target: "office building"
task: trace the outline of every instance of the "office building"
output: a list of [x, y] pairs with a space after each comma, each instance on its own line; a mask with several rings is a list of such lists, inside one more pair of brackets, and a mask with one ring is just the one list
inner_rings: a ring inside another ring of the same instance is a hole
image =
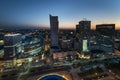
[[100, 49], [106, 52], [114, 52], [114, 46], [115, 32], [115, 24], [99, 24], [101, 25], [96, 25], [96, 30], [99, 35], [99, 37], [97, 37], [98, 39], [97, 43], [99, 43]]
[[51, 41], [50, 46], [52, 48], [58, 48], [59, 47], [58, 44], [58, 27], [59, 23], [58, 20], [58, 16], [55, 16], [49, 15], [50, 19], [50, 43]]
[[[78, 25], [76, 25], [76, 39], [75, 44], [78, 44], [76, 45], [80, 48], [78, 49], [83, 52], [88, 52], [89, 50], [89, 43], [90, 35], [91, 21], [89, 21], [85, 19], [81, 21], [80, 21]], [[81, 45], [78, 46], [78, 45], [79, 43]]]
[[4, 36], [4, 58], [7, 59], [13, 59], [14, 57], [22, 52], [22, 44], [21, 46], [22, 41], [21, 34], [8, 34]]

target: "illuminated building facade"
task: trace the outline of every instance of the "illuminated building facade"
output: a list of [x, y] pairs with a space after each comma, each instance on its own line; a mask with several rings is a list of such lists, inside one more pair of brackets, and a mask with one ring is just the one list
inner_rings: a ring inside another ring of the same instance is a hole
[[51, 48], [58, 48], [58, 27], [59, 23], [58, 20], [58, 16], [53, 16], [49, 15], [50, 19], [50, 30], [51, 36], [50, 34], [51, 43], [51, 45], [50, 43]]
[[22, 41], [21, 34], [8, 34], [4, 36], [4, 58], [7, 59], [11, 59], [15, 57], [17, 55], [22, 52], [22, 44], [21, 46]]
[[40, 34], [32, 34], [25, 36], [25, 39], [23, 39], [24, 51], [24, 56], [36, 56], [40, 54], [41, 54], [41, 53], [44, 49], [44, 34], [42, 33], [38, 33]]

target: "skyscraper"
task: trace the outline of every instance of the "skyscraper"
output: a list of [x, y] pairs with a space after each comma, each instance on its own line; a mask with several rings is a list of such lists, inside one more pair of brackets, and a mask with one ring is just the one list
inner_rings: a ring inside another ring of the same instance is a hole
[[50, 19], [50, 33], [51, 33], [50, 37], [51, 41], [50, 46], [52, 48], [58, 48], [59, 47], [58, 44], [58, 27], [59, 23], [58, 20], [58, 16], [55, 16], [49, 15]]
[[85, 20], [80, 21], [78, 25], [76, 25], [76, 31], [78, 40], [81, 45], [80, 49], [81, 48], [80, 50], [84, 52], [87, 52], [89, 47], [90, 31], [91, 25], [91, 21], [89, 21], [85, 19]]

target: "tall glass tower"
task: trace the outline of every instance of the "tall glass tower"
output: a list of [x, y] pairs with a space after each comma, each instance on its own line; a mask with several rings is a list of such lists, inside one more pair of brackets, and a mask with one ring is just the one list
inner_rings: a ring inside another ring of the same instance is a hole
[[51, 33], [50, 37], [51, 41], [50, 47], [53, 48], [58, 48], [58, 27], [59, 23], [58, 20], [58, 16], [55, 16], [49, 15], [50, 19], [50, 32], [51, 30], [50, 34]]

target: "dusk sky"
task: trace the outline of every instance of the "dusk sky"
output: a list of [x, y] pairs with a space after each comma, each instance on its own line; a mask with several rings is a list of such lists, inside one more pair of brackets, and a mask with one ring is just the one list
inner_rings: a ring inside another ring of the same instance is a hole
[[117, 28], [120, 28], [120, 0], [0, 0], [0, 25], [6, 25], [4, 24], [11, 25], [32, 25], [44, 27], [49, 27], [49, 14], [53, 15], [54, 16], [58, 16], [59, 18], [59, 27], [62, 28], [75, 28], [75, 26], [78, 22], [84, 18], [88, 18], [87, 19], [92, 21], [92, 27], [93, 29], [96, 24], [113, 23], [115, 23]]

